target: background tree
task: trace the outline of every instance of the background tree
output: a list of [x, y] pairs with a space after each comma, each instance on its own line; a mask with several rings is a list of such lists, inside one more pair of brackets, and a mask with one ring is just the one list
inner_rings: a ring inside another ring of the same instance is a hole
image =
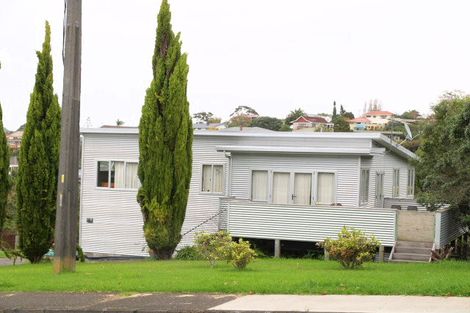
[[400, 117], [404, 119], [416, 119], [420, 117], [422, 115], [416, 110], [411, 110], [404, 112]]
[[148, 246], [153, 254], [160, 259], [169, 259], [172, 255], [181, 238], [181, 229], [185, 215], [188, 197], [192, 166], [192, 124], [187, 97], [187, 77], [189, 69], [187, 62], [187, 55], [181, 53], [181, 47], [180, 34], [175, 35], [172, 30], [170, 8], [167, 0], [163, 0], [160, 8], [153, 60], [153, 80], [147, 90], [139, 127], [139, 139], [140, 159], [138, 173], [142, 186], [139, 190], [137, 198], [142, 210], [144, 225], [144, 233]]
[[220, 117], [216, 117], [214, 116], [208, 119], [208, 124], [217, 123], [221, 123], [221, 119], [222, 120]]
[[345, 111], [347, 112], [344, 112], [341, 116], [348, 120], [353, 119], [355, 118], [354, 114], [351, 112]]
[[433, 108], [433, 121], [426, 127], [422, 136], [422, 142], [418, 152], [419, 160], [417, 164], [418, 198], [419, 202], [430, 204], [433, 208], [443, 203], [450, 204], [451, 208], [458, 211], [464, 222], [470, 225], [470, 106], [470, 96], [466, 95], [448, 94]]
[[251, 124], [252, 127], [258, 127], [267, 129], [275, 131], [279, 131], [283, 125], [283, 121], [280, 119], [274, 117], [270, 117], [264, 116], [263, 117], [259, 117], [253, 120]]
[[53, 90], [53, 67], [50, 43], [50, 25], [46, 21], [46, 34], [41, 53], [37, 51], [38, 63], [35, 84], [31, 95], [27, 117], [27, 121], [21, 146], [17, 187], [17, 224], [20, 237], [20, 248], [25, 256], [33, 263], [38, 263], [51, 246], [53, 240], [56, 208], [57, 179], [58, 171], [60, 135], [60, 109], [58, 99]]
[[236, 115], [231, 118], [228, 123], [228, 127], [251, 127], [253, 120], [251, 117], [244, 114], [239, 114], [241, 115]]
[[340, 105], [340, 115], [343, 116], [344, 116], [344, 115], [346, 112], [343, 107], [343, 105]]
[[0, 239], [2, 232], [4, 223], [6, 215], [7, 203], [10, 188], [9, 167], [9, 148], [7, 142], [6, 137], [3, 126], [3, 121], [2, 108], [0, 103]]
[[349, 124], [343, 116], [339, 115], [337, 115], [332, 121], [334, 124], [334, 132], [351, 132], [351, 130]]
[[193, 114], [193, 118], [197, 120], [197, 122], [202, 123], [209, 124], [209, 120], [213, 118], [213, 113], [211, 112], [201, 112]]
[[117, 119], [116, 122], [116, 126], [122, 126], [126, 123], [125, 122], [119, 119]]
[[238, 106], [230, 116], [231, 117], [233, 117], [239, 115], [244, 115], [252, 117], [258, 117], [259, 115], [252, 107], [246, 106]]
[[302, 108], [297, 108], [289, 113], [286, 117], [284, 121], [285, 125], [290, 126], [293, 121], [294, 121], [300, 117], [305, 115], [305, 113]]
[[334, 101], [333, 106], [332, 119], [335, 119], [337, 115], [336, 102], [337, 101]]

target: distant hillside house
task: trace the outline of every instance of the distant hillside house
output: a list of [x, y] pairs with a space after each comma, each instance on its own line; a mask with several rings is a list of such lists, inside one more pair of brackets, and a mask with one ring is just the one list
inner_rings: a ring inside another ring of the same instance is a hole
[[390, 121], [393, 117], [394, 114], [388, 111], [383, 111], [373, 110], [375, 111], [370, 111], [366, 113], [364, 117], [368, 118], [370, 122], [368, 126], [367, 130], [380, 130], [384, 128]]
[[293, 131], [309, 129], [315, 130], [313, 129], [328, 128], [333, 128], [333, 124], [328, 122], [324, 117], [320, 116], [303, 115], [292, 122], [291, 121]]
[[21, 147], [21, 143], [24, 131], [16, 131], [14, 132], [12, 132], [6, 135], [8, 146], [12, 149], [17, 150]]
[[368, 125], [372, 124], [371, 123], [371, 122], [368, 118], [362, 117], [357, 117], [359, 118], [355, 118], [348, 121], [350, 126], [350, 129], [353, 131], [363, 131], [367, 130]]

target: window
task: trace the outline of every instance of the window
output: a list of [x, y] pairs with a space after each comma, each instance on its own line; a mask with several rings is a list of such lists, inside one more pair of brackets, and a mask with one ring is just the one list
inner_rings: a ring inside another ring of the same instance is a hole
[[369, 184], [370, 170], [368, 169], [361, 169], [360, 186], [360, 204], [367, 204], [369, 199]]
[[272, 202], [276, 204], [287, 204], [289, 203], [290, 193], [290, 173], [286, 173], [277, 172], [273, 173], [273, 198], [272, 196], [273, 201]]
[[140, 186], [140, 182], [137, 175], [138, 163], [134, 162], [114, 161], [98, 161], [97, 176], [97, 187], [108, 188], [131, 189], [138, 189]]
[[331, 205], [329, 204], [335, 203], [335, 173], [318, 173], [317, 184], [317, 204], [326, 204]]
[[268, 171], [252, 171], [252, 182], [251, 199], [254, 201], [267, 201], [268, 199]]
[[223, 193], [224, 189], [224, 176], [223, 165], [202, 165], [202, 184], [201, 191], [211, 193]]
[[100, 187], [109, 187], [109, 161], [99, 161], [98, 163], [97, 186]]
[[393, 169], [393, 176], [392, 193], [392, 197], [396, 198], [399, 197], [400, 193], [399, 183], [400, 177], [400, 170], [398, 169]]
[[414, 195], [415, 177], [415, 169], [408, 169], [408, 180], [407, 191], [407, 195]]
[[294, 173], [294, 187], [293, 200], [294, 204], [305, 205], [311, 205], [311, 192], [312, 174], [304, 173]]

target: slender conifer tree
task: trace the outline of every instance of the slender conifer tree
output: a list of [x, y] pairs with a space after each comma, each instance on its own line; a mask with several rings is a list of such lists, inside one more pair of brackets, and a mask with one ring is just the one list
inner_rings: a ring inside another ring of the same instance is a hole
[[138, 200], [143, 214], [144, 224], [144, 234], [149, 247], [156, 257], [160, 259], [166, 259], [170, 258], [181, 238], [181, 230], [185, 215], [191, 177], [192, 163], [192, 126], [187, 97], [187, 77], [189, 68], [187, 64], [187, 55], [181, 53], [181, 47], [180, 34], [175, 35], [172, 30], [170, 8], [167, 0], [163, 0], [160, 8], [154, 53], [152, 62], [153, 68], [153, 80], [147, 90], [139, 127], [139, 141], [140, 149], [139, 176], [142, 186], [138, 193]]
[[6, 214], [6, 208], [9, 190], [11, 185], [10, 183], [9, 170], [9, 147], [7, 143], [6, 136], [4, 131], [3, 122], [2, 108], [0, 103], [0, 237], [2, 232]]
[[56, 205], [57, 183], [60, 137], [60, 108], [57, 96], [53, 89], [53, 67], [50, 42], [50, 26], [46, 21], [45, 32], [45, 40], [41, 51], [37, 51], [38, 63], [35, 84], [31, 96], [20, 153], [19, 168], [17, 186], [17, 224], [20, 237], [20, 248], [25, 256], [33, 263], [38, 263], [51, 246], [54, 232]]

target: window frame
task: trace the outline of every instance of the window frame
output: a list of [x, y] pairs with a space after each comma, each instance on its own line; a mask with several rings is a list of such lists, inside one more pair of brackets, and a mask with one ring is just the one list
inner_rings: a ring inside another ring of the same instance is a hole
[[[225, 164], [223, 163], [202, 163], [200, 166], [200, 173], [201, 173], [199, 181], [199, 192], [200, 194], [209, 195], [223, 195], [225, 194], [226, 184], [226, 177]], [[222, 180], [223, 183], [221, 192], [214, 192], [214, 166], [222, 166], [222, 171], [223, 175]], [[204, 166], [211, 166], [211, 191], [204, 191], [203, 188]]]
[[[140, 178], [139, 180], [139, 184], [140, 186], [137, 188], [114, 188], [110, 187], [111, 179], [111, 162], [124, 162], [125, 176], [127, 175], [127, 164], [130, 163], [139, 164], [139, 161], [137, 160], [110, 159], [96, 159], [95, 162], [95, 189], [102, 190], [106, 190], [127, 191], [137, 191], [140, 187], [141, 185]], [[99, 162], [108, 162], [108, 187], [106, 187], [98, 186], [98, 177], [99, 165], [98, 167]]]

